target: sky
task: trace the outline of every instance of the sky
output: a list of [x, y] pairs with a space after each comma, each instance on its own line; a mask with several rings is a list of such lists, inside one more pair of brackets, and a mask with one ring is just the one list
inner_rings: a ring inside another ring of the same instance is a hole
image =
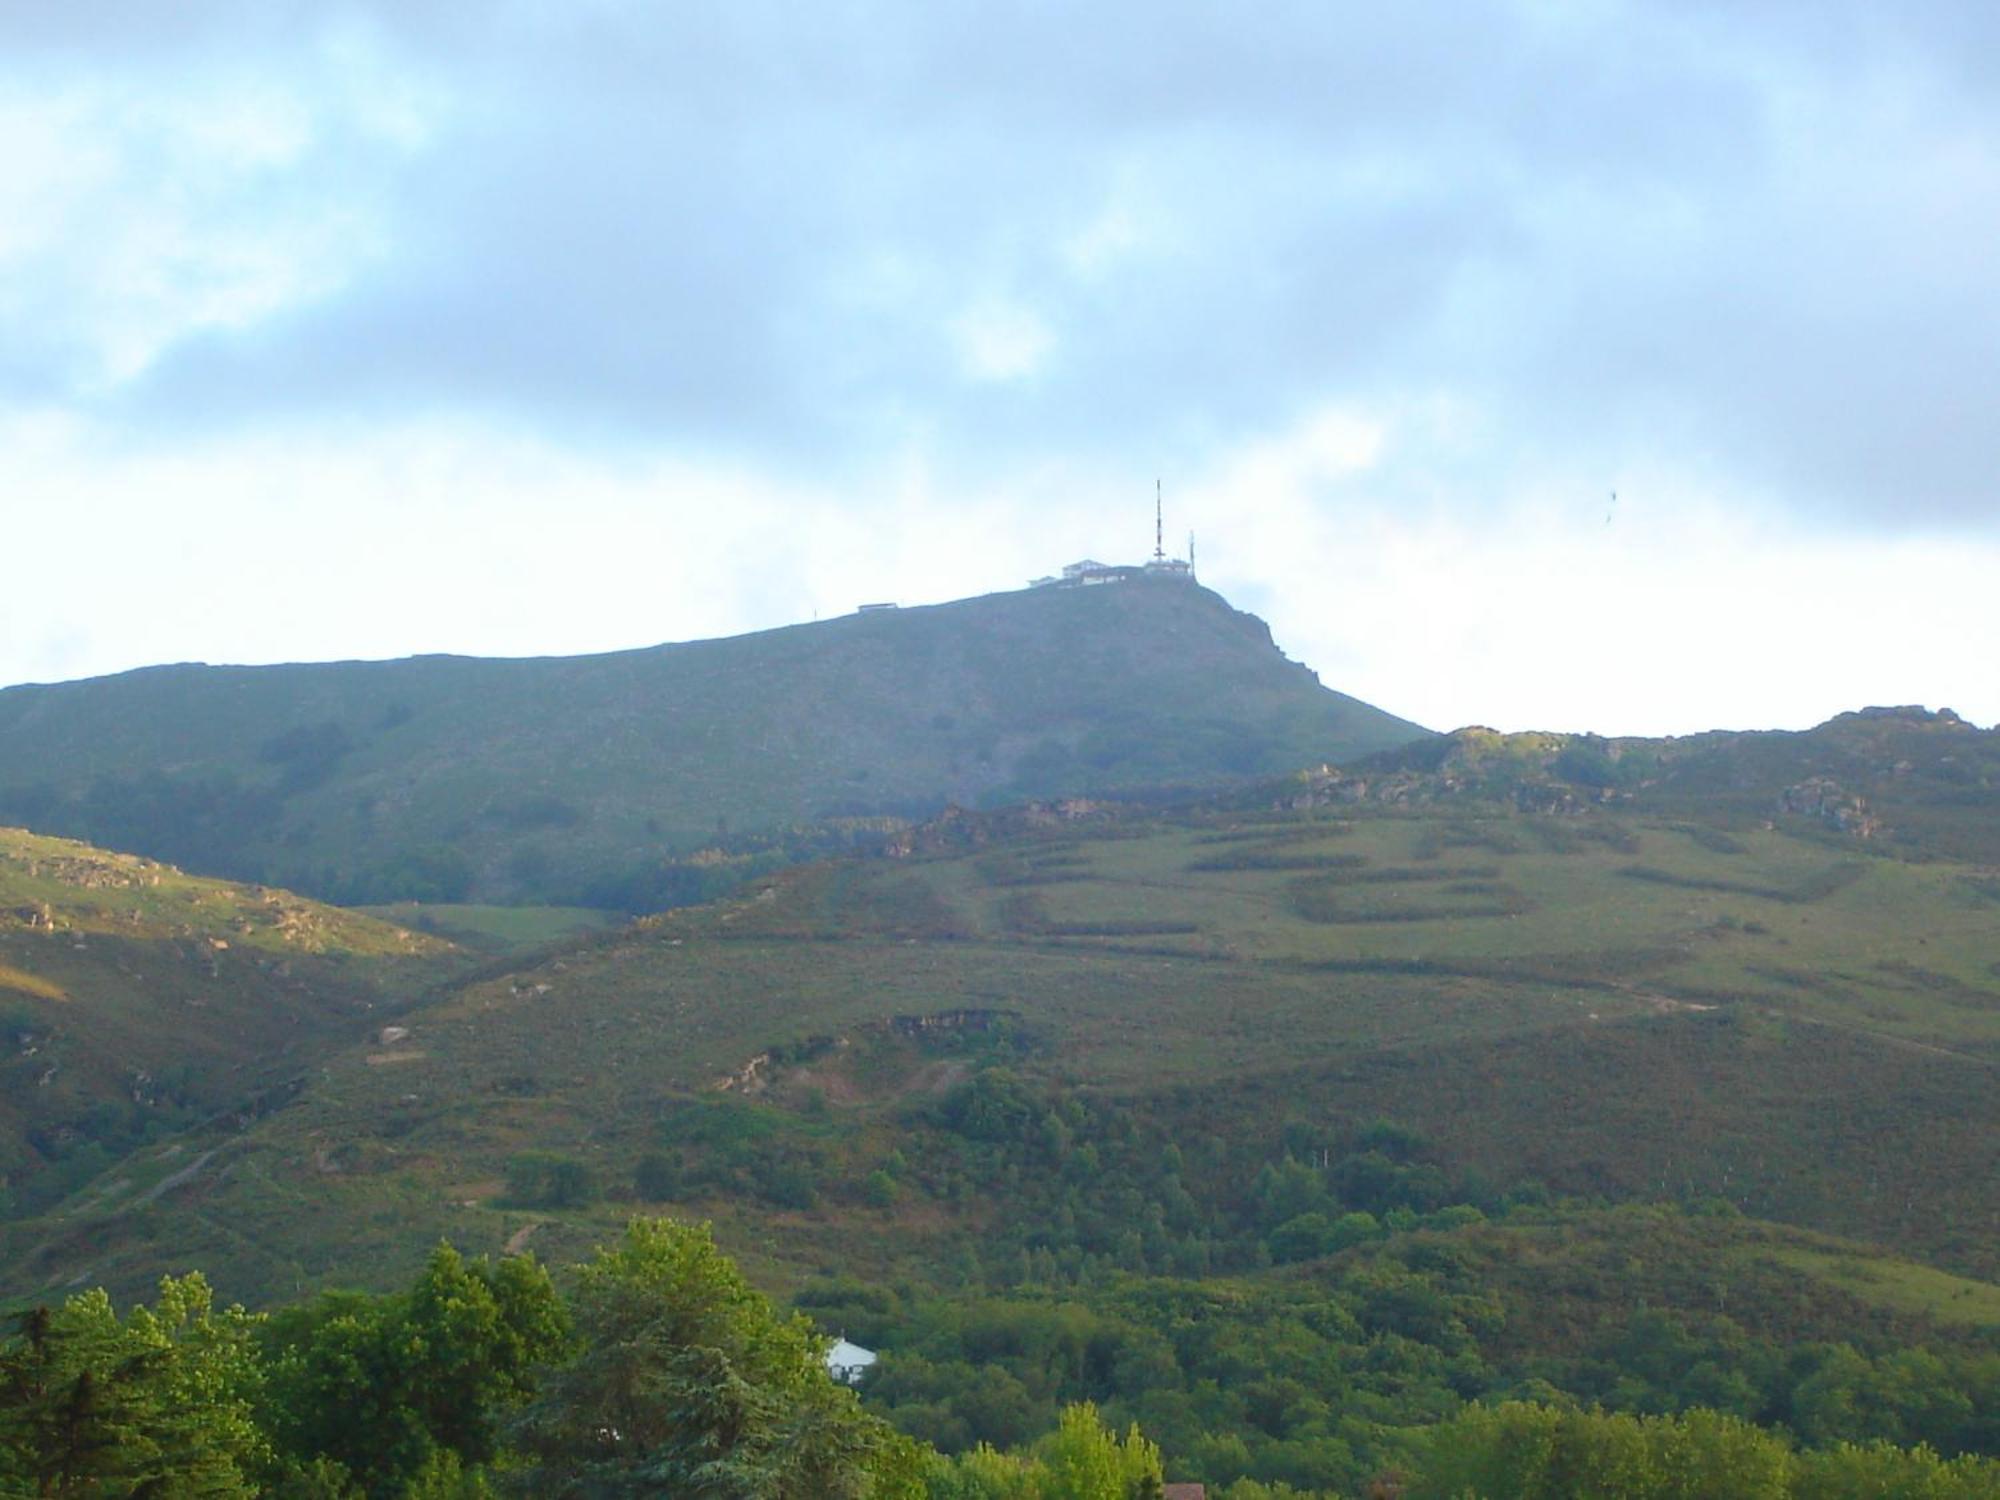
[[1268, 4], [461, 0], [5, 0], [0, 29], [0, 684], [68, 679], [157, 663], [605, 651], [1009, 589], [1074, 559], [1142, 560], [1161, 483], [1171, 551], [1195, 533], [1199, 574], [1335, 687], [1423, 723], [1651, 734], [1808, 725], [1867, 703], [1921, 703], [2000, 721], [2000, 9], [1986, 0], [1460, 0], [1450, 5]]

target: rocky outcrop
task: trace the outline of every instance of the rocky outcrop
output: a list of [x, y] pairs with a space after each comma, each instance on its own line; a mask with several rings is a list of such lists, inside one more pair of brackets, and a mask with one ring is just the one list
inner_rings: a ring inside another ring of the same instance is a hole
[[1846, 792], [1834, 778], [1819, 776], [1785, 788], [1779, 798], [1779, 810], [1783, 813], [1815, 819], [1840, 832], [1864, 839], [1873, 836], [1879, 828], [1879, 820], [1869, 811], [1866, 799]]
[[899, 1015], [889, 1018], [888, 1027], [894, 1034], [923, 1037], [961, 1031], [986, 1032], [1003, 1023], [1019, 1020], [1019, 1012], [986, 1008], [964, 1008], [918, 1015]]
[[769, 1084], [768, 1071], [772, 1060], [769, 1052], [763, 1052], [753, 1057], [739, 1069], [716, 1080], [713, 1086], [717, 1092], [734, 1092], [746, 1095], [761, 1093]]
[[1071, 798], [1032, 802], [1017, 807], [988, 811], [973, 811], [953, 804], [933, 819], [893, 834], [885, 843], [882, 852], [891, 857], [906, 857], [916, 854], [965, 852], [1026, 833], [1108, 818], [1119, 804], [1089, 798]]
[[1630, 793], [1618, 789], [1575, 784], [1538, 772], [1514, 779], [1456, 769], [1448, 764], [1437, 771], [1397, 771], [1369, 774], [1349, 774], [1327, 765], [1298, 775], [1275, 804], [1278, 809], [1299, 811], [1344, 805], [1415, 806], [1456, 799], [1477, 799], [1509, 803], [1519, 812], [1552, 815], [1578, 815], [1593, 807], [1632, 800]]

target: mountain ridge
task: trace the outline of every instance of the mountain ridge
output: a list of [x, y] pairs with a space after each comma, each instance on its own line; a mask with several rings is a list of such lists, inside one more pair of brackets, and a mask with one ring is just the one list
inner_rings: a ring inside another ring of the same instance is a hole
[[378, 662], [148, 667], [112, 677], [0, 690], [0, 818], [217, 873], [349, 900], [575, 897], [587, 878], [743, 834], [831, 818], [925, 816], [952, 802], [979, 804], [1179, 783], [1217, 785], [1392, 746], [1429, 731], [1329, 689], [1278, 651], [1265, 624], [1194, 584], [1138, 580], [1107, 588], [1030, 590], [594, 656], [492, 659], [436, 655]]

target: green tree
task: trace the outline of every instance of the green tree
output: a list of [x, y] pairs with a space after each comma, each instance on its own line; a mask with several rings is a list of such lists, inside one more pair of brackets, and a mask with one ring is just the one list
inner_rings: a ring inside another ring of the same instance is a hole
[[715, 1246], [709, 1227], [636, 1219], [618, 1247], [601, 1250], [580, 1272], [571, 1303], [579, 1345], [575, 1359], [547, 1373], [540, 1396], [524, 1410], [515, 1430], [525, 1467], [511, 1479], [526, 1494], [563, 1497], [686, 1494], [729, 1500], [858, 1500], [874, 1492], [878, 1473], [903, 1453], [884, 1424], [860, 1410], [854, 1393], [833, 1382], [823, 1365], [823, 1340], [803, 1316], [781, 1317]]
[[336, 1292], [271, 1319], [265, 1417], [296, 1486], [314, 1465], [332, 1461], [370, 1495], [397, 1496], [425, 1472], [438, 1493], [440, 1453], [466, 1468], [489, 1463], [498, 1453], [498, 1423], [532, 1392], [532, 1370], [567, 1347], [563, 1307], [545, 1270], [529, 1256], [492, 1263], [466, 1260], [448, 1245], [439, 1245], [409, 1291], [387, 1298]]
[[1509, 1402], [1493, 1408], [1473, 1407], [1432, 1432], [1430, 1460], [1409, 1492], [1410, 1500], [1454, 1500], [1469, 1494], [1489, 1500], [1694, 1500], [1698, 1497], [1729, 1496], [1733, 1500], [1788, 1500], [1791, 1455], [1783, 1440], [1742, 1420], [1711, 1412], [1654, 1418]]
[[1790, 1493], [1792, 1500], [1987, 1500], [2000, 1492], [2000, 1461], [1969, 1456], [1947, 1461], [1930, 1448], [1900, 1449], [1883, 1441], [1866, 1446], [1842, 1443], [1827, 1449], [1798, 1456]]
[[1025, 1453], [1003, 1453], [983, 1444], [953, 1460], [933, 1459], [928, 1480], [928, 1500], [1157, 1500], [1162, 1491], [1163, 1469], [1159, 1450], [1133, 1426], [1122, 1440], [1105, 1426], [1095, 1405], [1083, 1402], [1063, 1409], [1056, 1429]]
[[1036, 1456], [1046, 1471], [1033, 1493], [1035, 1500], [1136, 1500], [1159, 1495], [1163, 1473], [1160, 1451], [1133, 1426], [1122, 1440], [1106, 1428], [1094, 1403], [1082, 1403], [1063, 1410], [1057, 1430], [1036, 1446]]
[[198, 1274], [164, 1279], [154, 1308], [136, 1308], [121, 1322], [102, 1289], [73, 1296], [58, 1310], [36, 1308], [22, 1317], [19, 1334], [0, 1348], [0, 1493], [68, 1497], [246, 1497], [258, 1493], [251, 1476], [265, 1464], [268, 1449], [253, 1419], [252, 1398], [259, 1378], [249, 1319], [239, 1308], [216, 1314], [206, 1282]]

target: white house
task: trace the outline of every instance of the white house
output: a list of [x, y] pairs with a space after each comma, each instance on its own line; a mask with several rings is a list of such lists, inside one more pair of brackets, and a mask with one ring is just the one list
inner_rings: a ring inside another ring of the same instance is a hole
[[857, 1385], [867, 1370], [877, 1362], [877, 1353], [852, 1343], [842, 1336], [826, 1353], [826, 1362], [829, 1373], [837, 1381], [851, 1385]]

